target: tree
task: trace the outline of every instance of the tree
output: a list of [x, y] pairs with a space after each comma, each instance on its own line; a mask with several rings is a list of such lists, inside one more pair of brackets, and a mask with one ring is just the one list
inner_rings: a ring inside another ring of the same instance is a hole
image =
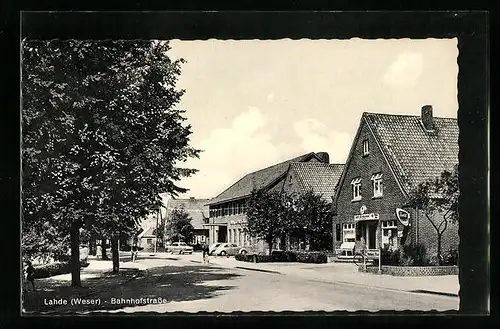
[[173, 242], [182, 241], [189, 242], [194, 236], [194, 228], [191, 223], [192, 218], [189, 215], [184, 209], [175, 208], [170, 213], [168, 222], [166, 224], [166, 230], [169, 237]]
[[130, 226], [142, 216], [157, 207], [160, 193], [178, 194], [187, 191], [174, 183], [193, 174], [197, 171], [177, 166], [191, 157], [198, 157], [199, 151], [188, 145], [192, 127], [184, 124], [183, 111], [175, 108], [184, 92], [175, 88], [183, 60], [171, 61], [166, 53], [170, 48], [167, 42], [135, 41], [99, 41], [53, 40], [52, 41], [23, 41], [22, 110], [23, 150], [22, 155], [23, 183], [22, 189], [23, 207], [23, 234], [47, 221], [61, 232], [69, 232], [71, 243], [72, 285], [81, 285], [79, 271], [79, 231], [85, 224], [89, 230], [94, 227], [114, 237], [123, 229]]
[[[437, 258], [439, 263], [442, 263], [441, 246], [443, 233], [447, 230], [449, 222], [454, 223], [458, 222], [458, 199], [459, 195], [458, 176], [458, 165], [455, 165], [452, 171], [443, 171], [440, 176], [434, 179], [430, 179], [419, 184], [416, 188], [411, 191], [408, 201], [408, 205], [414, 208], [423, 210], [425, 216], [437, 233]], [[438, 220], [433, 218], [441, 218]]]
[[273, 245], [277, 238], [287, 232], [290, 215], [291, 207], [293, 201], [289, 195], [283, 194], [277, 191], [267, 191], [263, 189], [256, 190], [254, 189], [247, 201], [246, 214], [247, 220], [245, 230], [251, 237], [262, 239], [268, 243], [269, 251], [270, 255]]
[[321, 195], [317, 194], [312, 190], [310, 190], [297, 196], [294, 203], [294, 216], [290, 216], [293, 220], [294, 225], [288, 225], [292, 228], [291, 232], [292, 234], [303, 233], [303, 234], [309, 242], [312, 250], [325, 250], [331, 248], [333, 231], [331, 229], [332, 225], [333, 213], [331, 206], [328, 202], [323, 199]]

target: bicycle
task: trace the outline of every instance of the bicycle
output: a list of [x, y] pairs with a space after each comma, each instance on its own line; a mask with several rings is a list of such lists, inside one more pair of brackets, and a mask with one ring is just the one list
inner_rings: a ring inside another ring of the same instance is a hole
[[356, 253], [353, 258], [353, 262], [356, 266], [360, 267], [359, 266], [367, 263], [365, 263], [366, 255], [366, 251], [362, 251], [361, 253]]

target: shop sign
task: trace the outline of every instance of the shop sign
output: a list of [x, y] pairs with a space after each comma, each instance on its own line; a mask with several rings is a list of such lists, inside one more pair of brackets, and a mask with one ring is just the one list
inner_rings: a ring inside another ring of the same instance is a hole
[[374, 220], [378, 220], [379, 218], [379, 214], [377, 213], [370, 213], [368, 214], [354, 215], [354, 221], [359, 221]]
[[396, 208], [396, 215], [401, 224], [405, 226], [409, 226], [410, 213], [405, 210], [400, 208]]
[[398, 239], [399, 238], [403, 236], [403, 231], [398, 231], [397, 234]]

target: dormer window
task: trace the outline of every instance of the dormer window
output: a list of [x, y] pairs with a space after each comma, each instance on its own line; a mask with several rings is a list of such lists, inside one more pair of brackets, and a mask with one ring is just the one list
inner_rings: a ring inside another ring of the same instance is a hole
[[353, 179], [351, 182], [353, 194], [353, 198], [352, 201], [358, 201], [362, 199], [361, 194], [361, 190], [360, 192], [361, 186], [361, 178], [360, 177]]
[[382, 173], [379, 173], [372, 175], [371, 179], [373, 184], [373, 198], [378, 198], [383, 196], [383, 190], [382, 177]]
[[366, 140], [364, 140], [362, 144], [363, 148], [363, 156], [365, 156], [369, 155], [369, 143], [368, 139]]

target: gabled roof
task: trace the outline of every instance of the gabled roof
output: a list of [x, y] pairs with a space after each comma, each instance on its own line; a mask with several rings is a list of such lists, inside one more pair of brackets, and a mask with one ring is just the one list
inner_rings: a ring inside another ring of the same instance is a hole
[[407, 195], [415, 186], [428, 179], [437, 177], [445, 170], [452, 170], [454, 165], [458, 163], [458, 137], [459, 131], [457, 119], [433, 117], [435, 128], [434, 132], [425, 131], [420, 116], [396, 115], [364, 112], [362, 117], [346, 163], [346, 168], [339, 181], [339, 185], [343, 183], [351, 159], [363, 124], [367, 125], [395, 177], [403, 193]]
[[321, 163], [299, 162], [292, 162], [290, 165], [290, 169], [296, 176], [301, 188], [302, 192], [312, 189], [317, 194], [321, 194], [324, 200], [331, 202], [334, 195], [336, 186], [341, 176], [345, 164], [331, 164]]
[[209, 215], [209, 210], [206, 204], [209, 199], [197, 199], [193, 198], [187, 199], [172, 199], [174, 198], [168, 200], [166, 205], [167, 217], [173, 209], [182, 209], [186, 211], [192, 219], [191, 223], [195, 229], [203, 229], [203, 225], [205, 224], [205, 219], [208, 219]]
[[153, 238], [157, 237], [153, 234], [155, 228], [150, 226], [141, 232], [138, 236], [139, 240], [141, 238]]
[[314, 151], [300, 156], [277, 164], [251, 173], [246, 175], [216, 197], [210, 200], [207, 204], [215, 204], [242, 198], [250, 195], [252, 190], [269, 187], [274, 183], [288, 171], [290, 161], [291, 162], [300, 162], [307, 161], [314, 157], [321, 161]]
[[458, 163], [459, 146], [458, 141], [459, 129], [457, 119], [434, 117], [435, 130], [431, 132], [425, 131], [420, 116], [391, 115], [385, 114], [365, 113], [364, 117], [394, 172], [404, 189], [408, 192], [420, 183], [429, 179], [438, 177], [444, 170], [452, 170], [454, 165]]

